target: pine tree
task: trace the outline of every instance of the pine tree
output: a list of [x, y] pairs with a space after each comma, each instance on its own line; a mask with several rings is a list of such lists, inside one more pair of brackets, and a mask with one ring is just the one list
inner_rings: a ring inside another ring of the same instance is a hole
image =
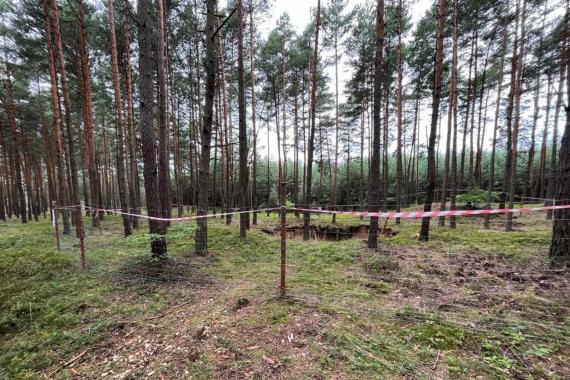
[[[153, 46], [152, 39], [152, 28], [150, 0], [138, 0], [137, 6], [138, 16], [139, 71], [140, 115], [140, 126], [144, 181], [147, 211], [149, 216], [158, 217], [162, 216], [160, 204], [158, 181], [158, 166], [156, 158], [157, 151], [156, 146], [156, 137], [153, 124], [153, 79], [152, 50]], [[151, 244], [151, 252], [154, 257], [163, 258], [167, 255], [166, 228], [165, 223], [151, 219], [149, 223], [149, 231], [152, 237]]]
[[[48, 61], [49, 66], [51, 106], [53, 116], [55, 147], [55, 151], [57, 170], [57, 177], [58, 188], [57, 197], [59, 207], [67, 206], [67, 195], [65, 186], [66, 178], [64, 166], [62, 137], [61, 118], [58, 95], [57, 77], [53, 49], [52, 32], [49, 0], [43, 0], [44, 22], [44, 26], [46, 34]], [[63, 233], [67, 235], [70, 231], [69, 214], [66, 208], [61, 209], [63, 224]]]
[[[214, 97], [216, 81], [215, 80], [215, 72], [217, 63], [215, 47], [217, 0], [207, 0], [206, 5], [206, 56], [205, 60], [206, 76], [205, 99], [203, 122], [201, 130], [201, 147], [197, 213], [200, 217], [208, 214], [209, 178], [209, 167], [212, 129]], [[207, 255], [207, 243], [208, 223], [207, 218], [199, 218], [197, 222], [197, 228], [195, 240], [195, 249], [198, 254], [203, 255]]]
[[[566, 11], [564, 21], [565, 25], [564, 30], [564, 49], [562, 57], [566, 62], [566, 120], [564, 132], [561, 142], [556, 180], [556, 199], [561, 200], [558, 204], [569, 204], [570, 194], [570, 2], [566, 0]], [[559, 261], [568, 261], [570, 249], [570, 209], [559, 209], [554, 212], [553, 232], [549, 255], [552, 260]]]
[[[378, 212], [381, 199], [380, 192], [380, 145], [381, 147], [380, 136], [381, 88], [383, 64], [384, 22], [384, 0], [377, 0], [376, 9], [376, 36], [374, 70], [374, 90], [373, 121], [373, 137], [372, 156], [369, 175], [368, 207], [370, 212]], [[378, 217], [373, 215], [370, 219], [370, 225], [368, 239], [368, 248], [376, 249], [378, 237]]]
[[79, 45], [81, 65], [82, 97], [82, 102], [83, 116], [85, 128], [85, 143], [87, 166], [89, 176], [90, 192], [90, 205], [93, 209], [91, 213], [93, 227], [98, 227], [100, 222], [99, 219], [99, 209], [103, 205], [99, 205], [99, 180], [96, 165], [96, 152], [94, 135], [93, 116], [93, 107], [89, 59], [87, 50], [86, 35], [86, 30], [82, 0], [77, 0], [77, 9], [79, 24], [79, 35], [78, 39]]
[[247, 157], [248, 153], [247, 140], [246, 117], [245, 90], [244, 77], [244, 60], [243, 56], [244, 52], [243, 41], [243, 0], [238, 0], [237, 4], [238, 20], [238, 94], [239, 132], [239, 165], [240, 195], [240, 237], [245, 238], [247, 226], [248, 194], [249, 194], [248, 161]]
[[[321, 11], [320, 0], [317, 0], [317, 8], [315, 18], [315, 37], [314, 41], [311, 75], [311, 102], [310, 117], [311, 123], [309, 127], [309, 134], [307, 154], [306, 172], [304, 200], [305, 208], [309, 208], [311, 200], [312, 181], [312, 177], [314, 153], [314, 144], [316, 125], [317, 100], [316, 96], [317, 88], [317, 83], [318, 49]], [[309, 240], [310, 213], [309, 212], [304, 212], [304, 229], [303, 240]]]
[[124, 231], [125, 238], [132, 234], [129, 217], [127, 215], [129, 211], [127, 192], [128, 192], [125, 168], [124, 139], [124, 128], [123, 117], [122, 98], [117, 53], [117, 43], [115, 31], [114, 11], [113, 6], [113, 0], [107, 0], [107, 9], [110, 27], [111, 55], [111, 61], [113, 77], [113, 83], [114, 95], [117, 149], [116, 155], [117, 177], [120, 203], [121, 207]]
[[[434, 87], [432, 107], [431, 126], [428, 147], [428, 183], [426, 187], [426, 191], [424, 207], [424, 211], [431, 211], [435, 191], [437, 174], [435, 164], [435, 142], [437, 131], [437, 124], [439, 113], [439, 106], [441, 94], [442, 71], [443, 59], [443, 45], [445, 24], [446, 0], [439, 0], [438, 11], [438, 29], [436, 42]], [[425, 216], [422, 220], [419, 239], [426, 242], [429, 238], [430, 218]]]

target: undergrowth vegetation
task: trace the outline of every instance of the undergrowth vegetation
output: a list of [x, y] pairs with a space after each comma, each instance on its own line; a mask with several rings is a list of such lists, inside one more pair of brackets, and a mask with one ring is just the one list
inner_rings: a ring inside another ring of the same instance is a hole
[[[421, 243], [416, 239], [417, 222], [388, 223], [397, 235], [381, 238], [379, 252], [367, 250], [361, 237], [341, 241], [287, 240], [287, 299], [278, 299], [279, 267], [279, 238], [260, 229], [277, 227], [277, 216], [260, 214], [260, 223], [241, 241], [236, 223], [227, 227], [222, 219], [210, 221], [209, 256], [205, 258], [193, 255], [194, 222], [172, 224], [168, 234], [169, 259], [157, 263], [147, 251], [149, 237], [144, 226], [128, 239], [122, 238], [119, 218], [107, 215], [101, 229], [87, 230], [86, 246], [88, 269], [80, 270], [76, 237], [63, 236], [61, 252], [56, 250], [50, 220], [24, 225], [14, 222], [0, 224], [0, 378], [34, 379], [44, 375], [66, 378], [77, 373], [93, 378], [124, 374], [159, 378], [162, 373], [181, 378], [237, 378], [244, 377], [331, 378], [539, 378], [561, 379], [570, 377], [567, 361], [570, 339], [568, 272], [549, 270], [545, 259], [551, 231], [542, 214], [518, 216], [515, 233], [500, 232], [501, 217], [493, 218], [494, 229], [483, 230], [480, 219], [460, 219], [457, 230], [434, 227], [428, 243]], [[338, 217], [338, 225], [360, 224], [356, 218]], [[314, 217], [314, 223], [330, 224], [330, 216]], [[64, 369], [61, 365], [82, 352], [86, 353]], [[288, 224], [302, 223], [290, 214]]]

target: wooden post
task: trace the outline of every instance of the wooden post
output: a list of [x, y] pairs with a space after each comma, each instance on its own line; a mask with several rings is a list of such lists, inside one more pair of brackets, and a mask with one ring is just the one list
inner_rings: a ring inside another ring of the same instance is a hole
[[76, 226], [77, 230], [77, 234], [80, 242], [80, 258], [81, 268], [84, 269], [86, 268], [85, 252], [84, 239], [84, 232], [82, 216], [82, 209], [81, 205], [78, 205], [76, 211], [76, 218], [77, 222]]
[[61, 250], [60, 245], [59, 226], [58, 221], [57, 202], [53, 200], [52, 207], [52, 221], [53, 225], [55, 228], [55, 232], [56, 246], [57, 250]]
[[390, 218], [386, 217], [384, 223], [384, 224], [381, 230], [380, 231], [380, 237], [381, 237], [385, 234], [386, 226], [387, 228], [388, 219]]
[[285, 297], [286, 293], [286, 206], [282, 204], [280, 208], [280, 219], [281, 223], [280, 240], [280, 257], [281, 261], [280, 294], [281, 297]]

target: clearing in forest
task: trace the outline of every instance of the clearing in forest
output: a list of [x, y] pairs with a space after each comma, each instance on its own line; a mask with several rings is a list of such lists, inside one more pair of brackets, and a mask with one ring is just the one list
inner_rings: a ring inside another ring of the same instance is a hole
[[[144, 225], [130, 239], [121, 237], [122, 226], [117, 216], [106, 216], [101, 230], [86, 230], [87, 270], [79, 268], [77, 239], [67, 236], [62, 239], [62, 251], [55, 251], [51, 224], [47, 221], [25, 225], [14, 222], [2, 223], [0, 275], [0, 377], [5, 378], [98, 378], [121, 379], [148, 378], [228, 379], [247, 378], [390, 378], [413, 379], [442, 378], [569, 378], [570, 308], [569, 272], [549, 268], [545, 259], [551, 234], [550, 225], [541, 213], [517, 217], [513, 233], [502, 231], [502, 217], [494, 217], [491, 230], [483, 230], [480, 218], [460, 218], [457, 230], [434, 227], [428, 244], [417, 241], [418, 222], [405, 221], [401, 225], [387, 224], [396, 234], [381, 237], [379, 251], [367, 250], [363, 239], [287, 240], [288, 298], [279, 300], [279, 238], [265, 232], [277, 226], [277, 214], [263, 215], [245, 239], [239, 239], [237, 223], [226, 227], [223, 219], [211, 219], [208, 257], [193, 255], [194, 222], [173, 224], [168, 235], [169, 259], [160, 263], [149, 259]], [[314, 224], [331, 226], [329, 216], [315, 216]], [[291, 214], [287, 216], [290, 227], [303, 224]], [[338, 225], [353, 225], [356, 220], [339, 218]]]

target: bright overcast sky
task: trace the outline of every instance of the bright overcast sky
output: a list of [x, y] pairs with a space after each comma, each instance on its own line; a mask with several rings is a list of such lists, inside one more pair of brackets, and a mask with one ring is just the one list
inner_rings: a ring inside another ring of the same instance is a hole
[[[317, 6], [317, 0], [274, 0], [271, 7], [268, 18], [258, 26], [263, 37], [267, 37], [270, 31], [274, 28], [279, 17], [285, 12], [289, 14], [291, 22], [297, 33], [300, 34], [310, 22], [311, 13], [311, 9]], [[434, 5], [434, 0], [416, 0], [409, 10], [414, 25], [422, 18], [430, 6]], [[344, 85], [346, 81], [350, 79], [351, 73], [343, 57], [340, 64], [339, 71], [339, 96], [341, 103], [344, 99]], [[347, 11], [351, 9], [358, 4], [365, 3], [365, 0], [348, 0]], [[262, 129], [259, 136], [260, 145], [266, 145], [267, 137], [266, 132]], [[327, 71], [330, 78], [334, 78], [334, 67], [330, 66]], [[273, 146], [277, 143], [276, 136], [270, 136], [270, 140], [275, 140], [269, 144]], [[328, 0], [321, 0], [321, 8], [327, 6]], [[268, 154], [267, 146], [261, 151], [265, 154]], [[276, 150], [269, 155], [276, 156]]]
[[[265, 35], [274, 27], [275, 23], [279, 16], [286, 12], [291, 16], [291, 21], [293, 25], [297, 30], [300, 33], [309, 22], [311, 8], [316, 7], [317, 1], [315, 0], [274, 0], [270, 13], [270, 17], [266, 22], [262, 24], [262, 31]], [[434, 0], [416, 0], [410, 11], [414, 23], [422, 17], [430, 5], [434, 4]], [[354, 5], [366, 2], [362, 0], [348, 0], [348, 10], [355, 6]], [[322, 7], [326, 6], [328, 2], [324, 0], [320, 2]]]
[[[287, 13], [290, 15], [291, 22], [298, 34], [301, 34], [310, 21], [311, 15], [311, 9], [316, 7], [318, 1], [314, 0], [273, 0], [270, 12], [270, 17], [260, 25], [260, 31], [265, 38], [275, 26], [278, 19], [282, 14]], [[409, 11], [412, 17], [412, 23], [415, 25], [423, 16], [431, 5], [434, 4], [434, 0], [416, 0]], [[339, 81], [341, 101], [344, 100], [343, 91], [345, 82], [350, 78], [351, 74], [346, 65], [345, 60], [341, 58], [340, 70], [340, 79]], [[348, 0], [347, 8], [347, 12], [358, 4], [365, 3], [365, 0]], [[328, 75], [334, 79], [334, 67], [329, 67]], [[321, 9], [329, 5], [327, 0], [321, 1]]]

